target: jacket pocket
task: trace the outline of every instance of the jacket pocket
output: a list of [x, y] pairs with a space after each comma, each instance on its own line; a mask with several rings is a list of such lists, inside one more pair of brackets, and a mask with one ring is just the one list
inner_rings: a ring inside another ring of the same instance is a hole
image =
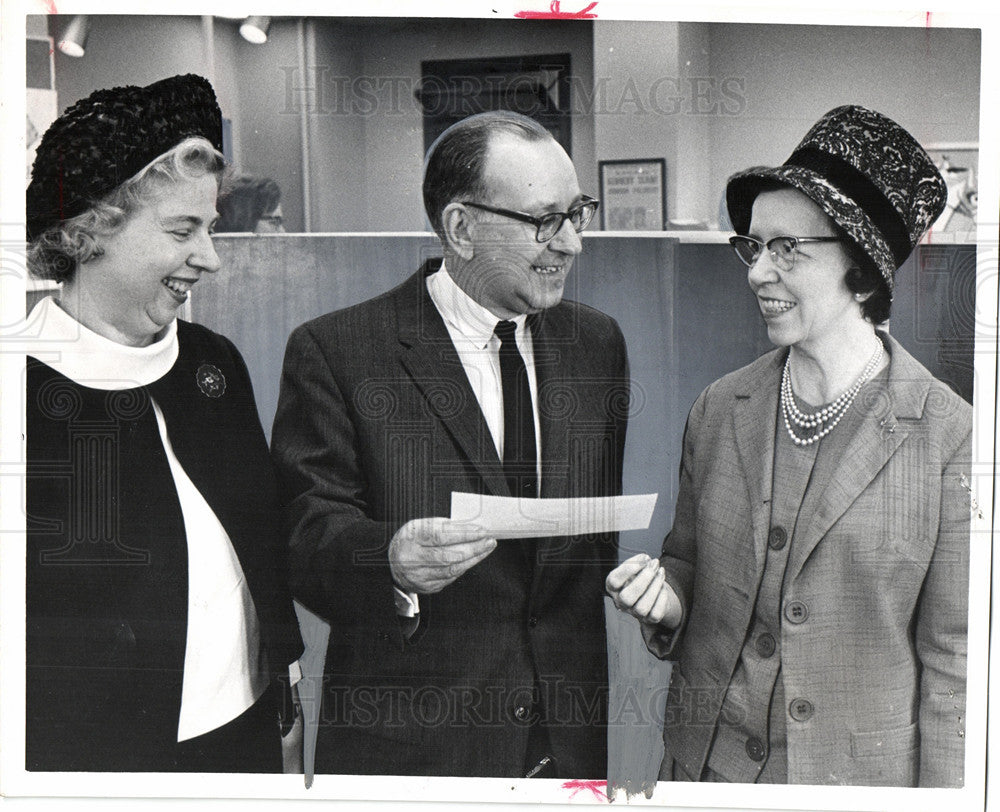
[[851, 732], [851, 747], [852, 757], [859, 758], [883, 755], [902, 755], [916, 750], [919, 745], [919, 732], [917, 723], [912, 724], [903, 728], [871, 732]]
[[692, 676], [683, 673], [679, 663], [675, 663], [672, 671], [665, 712], [664, 737], [665, 759], [674, 759], [674, 767], [689, 777], [673, 780], [696, 780], [701, 774], [717, 721], [721, 698], [725, 691], [725, 686], [720, 687], [717, 682], [706, 675]]

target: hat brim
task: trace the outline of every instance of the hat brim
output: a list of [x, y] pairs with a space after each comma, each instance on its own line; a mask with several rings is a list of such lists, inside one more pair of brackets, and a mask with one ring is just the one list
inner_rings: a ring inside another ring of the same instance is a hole
[[792, 165], [785, 165], [777, 167], [754, 167], [733, 175], [727, 183], [726, 200], [730, 218], [736, 233], [748, 234], [754, 201], [764, 186], [774, 183], [795, 188], [811, 199], [839, 226], [845, 231], [864, 253], [872, 259], [891, 291], [897, 266], [891, 250], [880, 230], [859, 205], [824, 178], [812, 170]]

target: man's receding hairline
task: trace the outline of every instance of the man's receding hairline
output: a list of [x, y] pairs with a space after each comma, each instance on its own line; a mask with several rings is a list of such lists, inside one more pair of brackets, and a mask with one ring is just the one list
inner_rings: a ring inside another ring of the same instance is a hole
[[[427, 154], [422, 187], [426, 214], [436, 232], [441, 236], [443, 224], [442, 217], [444, 208], [451, 203], [459, 201], [462, 195], [487, 195], [487, 168], [492, 149], [509, 137], [509, 143], [542, 143], [551, 142], [561, 146], [550, 131], [531, 119], [510, 115], [502, 115], [503, 111], [497, 111], [497, 115], [491, 118], [488, 113], [472, 117], [454, 125], [439, 136]], [[460, 154], [474, 141], [479, 141], [474, 156], [468, 152], [469, 163], [465, 164], [465, 169], [472, 169], [472, 161], [476, 162], [475, 177], [469, 177], [465, 191], [454, 189], [450, 198], [437, 194], [435, 188], [447, 185], [443, 177], [437, 178], [435, 183], [428, 185], [428, 169], [437, 168], [445, 142], [449, 144], [445, 149]], [[433, 203], [434, 212], [428, 204], [430, 194], [437, 198]], [[452, 140], [445, 138], [453, 128]]]
[[543, 134], [520, 129], [514, 130], [500, 129], [488, 133], [483, 154], [479, 182], [484, 184], [490, 157], [496, 146], [505, 141], [513, 143], [536, 144], [552, 143], [562, 149], [562, 145], [547, 131]]

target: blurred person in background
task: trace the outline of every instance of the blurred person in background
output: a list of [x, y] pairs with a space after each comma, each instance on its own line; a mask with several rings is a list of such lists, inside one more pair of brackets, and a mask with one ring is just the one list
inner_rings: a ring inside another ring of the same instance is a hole
[[215, 227], [215, 233], [244, 232], [267, 233], [285, 233], [281, 208], [281, 193], [278, 184], [270, 178], [258, 178], [250, 176], [239, 176], [230, 183], [225, 184], [218, 201], [219, 219]]

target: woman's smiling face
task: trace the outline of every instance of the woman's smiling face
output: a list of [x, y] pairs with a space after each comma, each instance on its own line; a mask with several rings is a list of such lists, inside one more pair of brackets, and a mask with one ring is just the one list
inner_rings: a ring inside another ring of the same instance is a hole
[[[767, 327], [769, 339], [777, 346], [798, 346], [806, 351], [830, 341], [838, 342], [849, 324], [860, 318], [860, 307], [846, 284], [846, 273], [850, 265], [845, 246], [839, 242], [799, 244], [792, 269], [786, 271], [777, 267], [768, 250], [763, 250], [757, 260], [748, 270], [748, 282], [756, 297]], [[837, 236], [834, 224], [818, 205], [800, 191], [789, 187], [759, 193], [753, 205], [749, 234], [764, 243], [778, 236], [805, 237], [822, 237]]]
[[211, 230], [217, 217], [216, 209], [217, 179], [210, 173], [197, 178], [161, 184], [154, 188], [148, 200], [134, 212], [117, 232], [99, 240], [103, 253], [80, 266], [73, 282], [80, 304], [82, 321], [95, 332], [120, 343], [136, 346], [147, 346], [176, 317], [178, 308], [187, 301], [190, 289], [203, 273], [217, 271], [221, 264], [211, 241]]

